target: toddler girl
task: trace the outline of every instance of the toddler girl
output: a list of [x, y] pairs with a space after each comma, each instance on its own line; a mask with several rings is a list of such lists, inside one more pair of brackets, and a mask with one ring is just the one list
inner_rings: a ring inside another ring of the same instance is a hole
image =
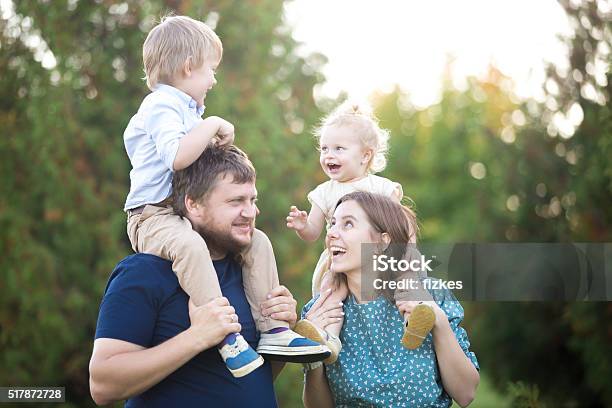
[[[400, 202], [403, 197], [403, 190], [400, 184], [374, 174], [385, 169], [389, 135], [388, 131], [380, 128], [376, 120], [365, 105], [348, 102], [339, 107], [323, 120], [315, 134], [319, 142], [320, 164], [329, 180], [318, 186], [307, 195], [312, 208], [308, 214], [292, 205], [287, 221], [287, 226], [295, 230], [298, 236], [305, 241], [315, 241], [319, 236], [326, 222], [330, 220], [338, 200], [346, 194], [356, 191], [364, 191], [386, 195]], [[320, 292], [325, 300], [321, 306], [323, 310], [343, 302], [348, 294], [348, 288], [341, 280], [333, 279], [332, 274], [328, 273], [329, 258], [329, 250], [325, 249], [321, 255], [314, 272], [312, 286], [313, 296]], [[428, 305], [419, 304], [411, 314], [402, 342], [408, 348], [418, 348], [433, 326], [435, 317], [433, 310]], [[333, 353], [325, 362], [329, 364], [335, 361], [341, 348], [341, 344], [338, 338], [343, 322], [340, 318], [337, 323], [326, 326], [326, 333], [322, 333], [312, 324], [306, 320], [301, 320], [296, 326], [295, 331], [304, 336], [325, 343]], [[396, 291], [396, 300], [407, 300], [411, 299], [431, 300], [431, 295], [418, 284], [418, 289], [407, 291]], [[416, 243], [417, 224], [412, 227], [413, 234], [410, 243]]]

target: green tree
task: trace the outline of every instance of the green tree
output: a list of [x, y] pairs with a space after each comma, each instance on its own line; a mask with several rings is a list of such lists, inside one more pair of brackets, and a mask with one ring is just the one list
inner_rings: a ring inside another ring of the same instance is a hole
[[[125, 216], [121, 210], [128, 190], [129, 163], [122, 143], [122, 132], [147, 91], [142, 76], [141, 47], [147, 32], [159, 17], [169, 11], [202, 19], [216, 28], [226, 48], [216, 87], [207, 100], [207, 115], [221, 115], [236, 124], [236, 143], [250, 154], [259, 173], [260, 227], [268, 232], [274, 242], [283, 283], [303, 286], [294, 293], [303, 298], [308, 294], [308, 271], [318, 248], [302, 246], [283, 225], [290, 203], [302, 203], [317, 171], [316, 153], [308, 133], [320, 113], [312, 98], [312, 87], [323, 79], [318, 73], [325, 60], [321, 55], [297, 56], [295, 43], [282, 20], [283, 2], [278, 0], [250, 2], [130, 1], [124, 3], [63, 1], [46, 2], [27, 0], [11, 3], [15, 13], [3, 10], [0, 26], [0, 128], [6, 129], [0, 143], [0, 168], [4, 175], [0, 190], [0, 250], [5, 254], [0, 261], [0, 384], [61, 385], [68, 387], [68, 406], [90, 406], [87, 365], [92, 345], [98, 307], [107, 279], [115, 264], [131, 252], [125, 235]], [[289, 406], [299, 404], [299, 389], [288, 389], [290, 380], [284, 378], [278, 387], [279, 402]]]
[[[610, 162], [612, 155], [612, 138], [609, 103], [611, 94], [609, 66], [612, 41], [609, 10], [605, 15], [602, 2], [578, 2], [561, 1], [574, 30], [573, 36], [564, 40], [569, 50], [569, 65], [567, 69], [549, 66], [546, 86], [547, 98], [546, 104], [526, 106], [524, 110], [531, 124], [516, 136], [523, 154], [515, 157], [516, 163], [527, 175], [508, 187], [514, 187], [522, 202], [513, 224], [516, 239], [539, 241], [609, 242], [611, 237], [610, 227], [612, 218], [612, 173]], [[541, 393], [540, 398], [554, 406], [607, 406], [612, 394], [609, 382], [612, 372], [606, 362], [612, 358], [610, 323], [612, 312], [609, 303], [591, 302], [585, 303], [551, 304], [491, 305], [485, 313], [484, 306], [476, 330], [486, 334], [478, 338], [485, 354], [506, 356], [508, 364], [495, 364], [491, 371], [498, 384], [503, 387], [505, 382], [521, 380], [537, 385]], [[594, 283], [605, 287], [605, 281]], [[599, 254], [591, 254], [596, 261]], [[597, 293], [594, 300], [601, 299]]]
[[[609, 18], [597, 2], [561, 2], [574, 28], [574, 36], [564, 39], [569, 51], [569, 69], [549, 66], [546, 86], [548, 100], [543, 104], [528, 103], [522, 107], [527, 125], [517, 131], [517, 143], [512, 160], [521, 177], [509, 178], [504, 184], [519, 198], [520, 205], [513, 216], [510, 239], [524, 241], [557, 242], [609, 241], [612, 191], [610, 164], [612, 136], [610, 129], [610, 97], [609, 50], [612, 43]], [[607, 303], [592, 302], [586, 303], [550, 304], [500, 304], [483, 306], [475, 330], [484, 334], [475, 340], [476, 345], [482, 348], [485, 356], [505, 356], [507, 364], [494, 364], [490, 372], [501, 387], [508, 381], [522, 380], [538, 386], [541, 400], [552, 406], [606, 406], [612, 390], [606, 379], [612, 375], [605, 362], [611, 359], [609, 322], [611, 310]], [[602, 299], [597, 292], [592, 300]], [[594, 260], [602, 256], [592, 253]], [[603, 67], [599, 73], [594, 66]], [[593, 285], [606, 285], [600, 281]]]
[[[612, 172], [610, 166], [612, 139], [610, 115], [610, 50], [612, 45], [609, 13], [601, 3], [562, 1], [575, 33], [564, 40], [569, 52], [569, 68], [549, 66], [546, 86], [547, 96], [543, 104], [532, 101], [515, 103], [508, 92], [508, 80], [492, 69], [485, 81], [470, 80], [467, 91], [454, 91], [448, 85], [440, 103], [420, 111], [410, 105], [410, 96], [398, 90], [375, 98], [376, 109], [382, 124], [392, 132], [390, 165], [385, 175], [402, 183], [405, 191], [415, 202], [422, 225], [422, 240], [437, 242], [483, 241], [488, 242], [610, 242], [611, 235]], [[612, 375], [608, 363], [612, 357], [610, 323], [612, 311], [608, 303], [585, 302], [581, 303], [478, 303], [466, 305], [466, 322], [484, 374], [490, 377], [501, 392], [507, 391], [508, 383], [523, 382], [511, 387], [518, 399], [539, 400], [548, 406], [606, 406], [612, 391], [608, 380]]]

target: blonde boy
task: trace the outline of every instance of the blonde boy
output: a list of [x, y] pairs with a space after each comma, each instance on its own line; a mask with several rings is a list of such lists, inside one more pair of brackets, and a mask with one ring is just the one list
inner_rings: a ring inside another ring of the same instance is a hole
[[[222, 58], [222, 43], [214, 31], [204, 23], [185, 16], [168, 16], [150, 31], [143, 45], [143, 59], [147, 85], [152, 92], [145, 97], [138, 111], [131, 119], [124, 133], [124, 144], [133, 168], [130, 173], [131, 186], [124, 208], [128, 215], [127, 228], [129, 238], [134, 251], [153, 254], [172, 261], [174, 270], [182, 287], [198, 307], [222, 295], [215, 270], [206, 243], [198, 233], [192, 229], [190, 222], [171, 211], [172, 174], [191, 165], [211, 143], [228, 146], [234, 142], [234, 125], [220, 117], [212, 116], [202, 119], [206, 94], [216, 83], [215, 72]], [[251, 246], [244, 252], [243, 284], [253, 317], [261, 334], [257, 351], [273, 360], [305, 362], [322, 359], [325, 352], [320, 345], [304, 338], [291, 331], [286, 322], [261, 316], [259, 305], [279, 282], [272, 248], [266, 236], [259, 230], [254, 231]], [[217, 347], [225, 363], [234, 376], [241, 377], [251, 372], [263, 363], [262, 357], [252, 349], [238, 332], [227, 336]]]

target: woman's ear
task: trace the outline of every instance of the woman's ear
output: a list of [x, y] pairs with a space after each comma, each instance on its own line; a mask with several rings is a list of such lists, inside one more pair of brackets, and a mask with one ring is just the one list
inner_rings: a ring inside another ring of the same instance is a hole
[[388, 233], [385, 232], [381, 234], [381, 241], [383, 245], [383, 251], [385, 251], [388, 247], [391, 241], [391, 239]]

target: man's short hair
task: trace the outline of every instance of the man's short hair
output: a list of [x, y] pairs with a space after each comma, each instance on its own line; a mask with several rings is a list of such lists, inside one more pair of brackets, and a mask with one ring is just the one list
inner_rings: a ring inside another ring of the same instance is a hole
[[237, 184], [254, 183], [256, 179], [256, 172], [246, 153], [233, 145], [221, 147], [212, 145], [207, 147], [198, 159], [188, 167], [174, 173], [173, 180], [173, 206], [176, 213], [181, 216], [186, 216], [185, 198], [187, 196], [196, 201], [201, 201], [208, 193], [212, 191], [220, 179], [228, 175], [232, 177], [232, 182]]
[[204, 62], [209, 60], [216, 61], [221, 60], [223, 50], [221, 41], [215, 32], [204, 23], [186, 16], [167, 16], [162, 18], [160, 23], [150, 31], [143, 45], [143, 59], [145, 76], [149, 89], [153, 90], [159, 82], [170, 84], [175, 80], [182, 70], [186, 61], [191, 57], [191, 66], [193, 70], [202, 66]]

